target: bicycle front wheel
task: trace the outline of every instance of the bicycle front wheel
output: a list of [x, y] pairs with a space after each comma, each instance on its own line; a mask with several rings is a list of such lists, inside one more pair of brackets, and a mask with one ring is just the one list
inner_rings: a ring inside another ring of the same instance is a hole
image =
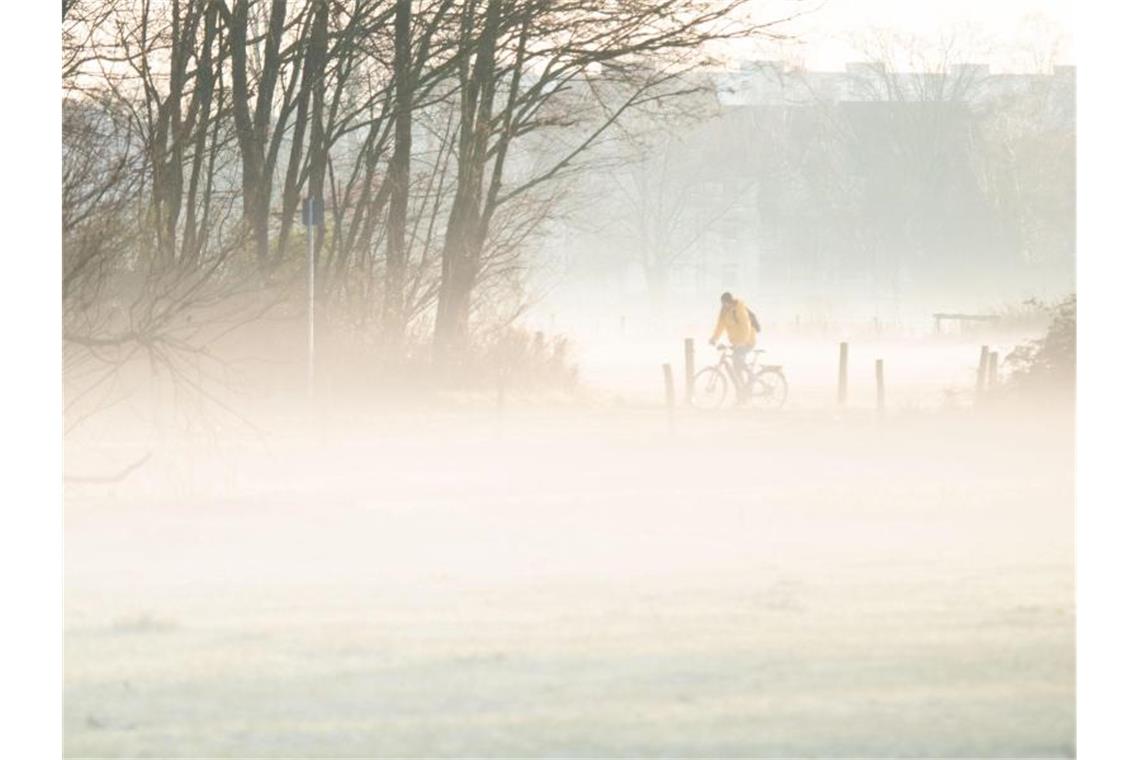
[[763, 369], [754, 376], [752, 387], [752, 399], [756, 406], [765, 409], [778, 409], [782, 407], [786, 399], [788, 387], [782, 371], [777, 369]]
[[707, 367], [696, 374], [693, 381], [692, 394], [689, 400], [693, 407], [702, 410], [711, 410], [723, 406], [728, 397], [728, 393], [730, 384], [728, 378], [716, 367]]

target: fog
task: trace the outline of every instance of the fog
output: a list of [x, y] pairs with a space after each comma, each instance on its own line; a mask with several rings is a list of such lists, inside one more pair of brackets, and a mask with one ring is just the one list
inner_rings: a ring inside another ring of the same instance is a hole
[[[64, 754], [71, 757], [706, 757], [1070, 757], [1074, 755], [1075, 70], [1043, 19], [1003, 37], [1009, 18], [990, 18], [992, 37], [941, 28], [919, 38], [915, 14], [881, 3], [865, 24], [842, 8], [787, 20], [747, 3], [584, 3], [581, 13], [553, 4], [411, 2], [142, 5], [83, 0], [64, 6], [63, 303], [65, 506]], [[733, 368], [728, 344], [750, 349], [747, 372]], [[827, 28], [853, 32], [839, 48], [818, 37]]]
[[[790, 404], [779, 412], [677, 410], [671, 428], [649, 356], [635, 369], [598, 356], [597, 377], [612, 378], [611, 393], [553, 399], [485, 393], [434, 406], [319, 402], [315, 410], [263, 404], [257, 422], [275, 429], [121, 436], [67, 448], [69, 472], [108, 472], [146, 449], [154, 455], [121, 483], [69, 485], [66, 527], [65, 746], [69, 755], [258, 756], [370, 756], [411, 755], [1072, 756], [1074, 716], [1073, 481], [1071, 409], [1042, 407], [986, 408], [972, 400], [974, 345], [952, 342], [853, 344], [849, 407], [834, 405], [834, 354], [820, 341], [789, 347]], [[877, 422], [868, 363], [875, 354], [888, 356], [890, 415]], [[949, 404], [943, 391], [957, 387], [964, 396]]]

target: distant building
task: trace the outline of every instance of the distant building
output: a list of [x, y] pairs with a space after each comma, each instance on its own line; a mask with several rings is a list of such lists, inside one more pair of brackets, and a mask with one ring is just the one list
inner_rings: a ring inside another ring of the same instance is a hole
[[929, 303], [971, 307], [1028, 295], [1049, 295], [1071, 290], [1074, 277], [1074, 196], [1075, 70], [1059, 66], [1049, 75], [992, 74], [984, 64], [959, 64], [939, 73], [895, 73], [875, 64], [851, 64], [842, 72], [790, 71], [777, 62], [756, 61], [713, 76], [717, 114], [678, 129], [636, 161], [620, 166], [587, 187], [590, 224], [567, 227], [551, 244], [562, 250], [566, 288], [605, 288], [623, 296], [676, 303], [726, 288], [742, 289], [774, 308], [802, 309], [805, 303], [825, 310], [872, 303], [887, 317], [923, 312]]

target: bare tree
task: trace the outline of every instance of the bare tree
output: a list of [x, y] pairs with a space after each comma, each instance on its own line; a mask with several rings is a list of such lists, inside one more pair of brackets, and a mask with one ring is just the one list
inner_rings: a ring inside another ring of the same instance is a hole
[[[457, 185], [450, 212], [435, 326], [435, 345], [443, 352], [461, 349], [467, 336], [472, 293], [478, 280], [486, 232], [497, 209], [573, 167], [626, 114], [688, 92], [680, 77], [699, 62], [702, 48], [712, 40], [766, 33], [773, 24], [744, 24], [737, 20], [741, 2], [630, 2], [619, 4], [581, 0], [551, 3], [497, 0], [466, 2], [460, 32], [460, 49], [466, 51], [458, 66], [460, 131], [457, 162]], [[565, 135], [565, 145], [553, 158], [508, 185], [505, 172], [515, 144], [532, 133], [553, 130]]]
[[329, 224], [317, 232], [319, 288], [326, 321], [348, 316], [364, 330], [381, 329], [390, 345], [399, 348], [411, 331], [431, 330], [442, 353], [465, 348], [473, 317], [519, 290], [528, 248], [556, 210], [562, 182], [587, 168], [597, 147], [631, 114], [654, 110], [692, 89], [683, 74], [702, 63], [706, 42], [769, 31], [768, 27], [737, 18], [745, 0], [634, 0], [349, 0], [70, 0], [63, 4], [65, 120], [64, 257], [65, 347], [75, 366], [103, 367], [107, 376], [139, 357], [181, 376], [208, 356], [217, 332], [233, 329], [275, 304], [295, 309], [301, 256], [295, 217], [304, 195], [326, 199]]
[[590, 213], [591, 225], [601, 225], [608, 240], [616, 241], [620, 251], [635, 262], [643, 273], [653, 309], [659, 313], [668, 301], [671, 279], [682, 269], [695, 266], [698, 251], [720, 233], [727, 233], [734, 215], [750, 206], [751, 193], [763, 178], [757, 174], [740, 174], [736, 167], [716, 159], [698, 147], [722, 137], [724, 126], [711, 81], [696, 80], [701, 93], [677, 101], [683, 114], [697, 122], [687, 127], [674, 116], [663, 129], [650, 130], [644, 127], [637, 134], [652, 133], [656, 138], [632, 147], [629, 158], [598, 174], [599, 181], [613, 190], [613, 203]]

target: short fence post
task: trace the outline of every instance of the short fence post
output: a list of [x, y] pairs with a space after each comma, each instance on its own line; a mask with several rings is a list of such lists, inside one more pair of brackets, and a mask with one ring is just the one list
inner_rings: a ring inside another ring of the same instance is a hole
[[498, 417], [501, 419], [503, 415], [505, 406], [505, 397], [506, 373], [501, 367], [496, 374], [496, 409]]
[[848, 352], [848, 346], [847, 342], [840, 342], [839, 347], [838, 389], [838, 403], [840, 407], [846, 406], [847, 396], [847, 389], [848, 385], [847, 378]]
[[976, 373], [976, 378], [975, 399], [980, 398], [985, 389], [987, 368], [988, 364], [989, 346], [983, 345], [980, 350], [978, 365]]
[[997, 389], [998, 381], [998, 351], [992, 351], [989, 353], [988, 370], [988, 376], [987, 380], [989, 391], [992, 392]]
[[674, 431], [675, 426], [674, 419], [675, 398], [673, 372], [670, 364], [666, 363], [662, 365], [665, 387], [665, 401], [667, 413], [670, 434]]
[[885, 395], [884, 372], [884, 363], [882, 359], [876, 359], [875, 365], [877, 413], [879, 420], [885, 419]]
[[685, 404], [691, 404], [693, 391], [695, 369], [694, 348], [694, 340], [691, 338], [686, 338], [684, 342], [685, 400]]

